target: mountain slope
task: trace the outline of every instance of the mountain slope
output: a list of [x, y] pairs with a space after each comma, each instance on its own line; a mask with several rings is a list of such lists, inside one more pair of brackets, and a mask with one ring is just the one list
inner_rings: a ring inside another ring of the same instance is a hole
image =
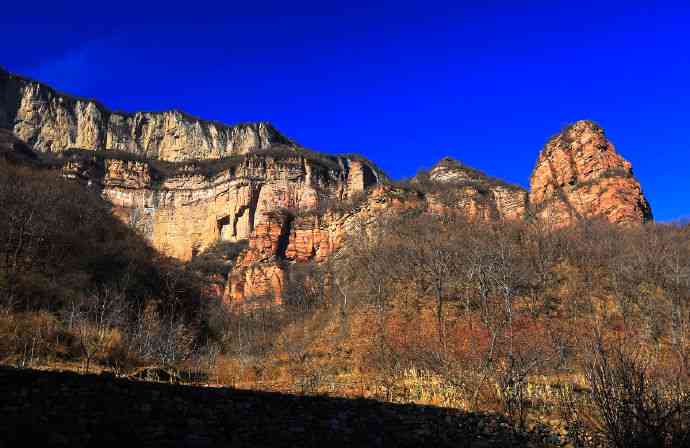
[[96, 102], [64, 95], [42, 84], [0, 70], [0, 127], [13, 132], [20, 140], [11, 144], [25, 150], [12, 152], [13, 157], [34, 158], [30, 149], [54, 153], [53, 166], [60, 166], [64, 177], [80, 181], [96, 191], [113, 206], [114, 215], [123, 223], [138, 230], [159, 252], [187, 262], [219, 242], [249, 242], [228, 278], [226, 297], [241, 301], [248, 296], [269, 293], [278, 300], [291, 265], [309, 262], [322, 262], [342, 248], [349, 233], [359, 231], [356, 222], [366, 222], [385, 214], [409, 210], [438, 215], [458, 214], [482, 221], [524, 220], [536, 217], [561, 228], [582, 219], [599, 217], [618, 224], [641, 224], [651, 219], [651, 210], [628, 162], [619, 155], [600, 127], [589, 121], [579, 121], [548, 141], [540, 154], [531, 179], [531, 192], [491, 177], [450, 158], [441, 159], [429, 172], [421, 172], [407, 185], [394, 185], [374, 164], [359, 156], [332, 156], [302, 149], [265, 123], [233, 126], [199, 120], [177, 111], [127, 114], [111, 112]]

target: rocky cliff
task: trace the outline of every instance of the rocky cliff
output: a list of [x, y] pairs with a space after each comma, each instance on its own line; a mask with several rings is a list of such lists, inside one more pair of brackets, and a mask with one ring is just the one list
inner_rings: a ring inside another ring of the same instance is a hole
[[559, 227], [572, 224], [579, 219], [599, 217], [617, 224], [641, 224], [651, 219], [651, 210], [632, 172], [631, 165], [618, 154], [599, 127], [588, 121], [579, 121], [549, 141], [540, 155], [531, 180], [532, 192], [491, 177], [450, 158], [441, 159], [429, 172], [421, 172], [410, 183], [411, 190], [387, 185], [372, 189], [360, 203], [346, 212], [333, 211], [320, 216], [313, 214], [302, 216], [273, 215], [269, 224], [250, 235], [250, 245], [229, 275], [226, 296], [229, 301], [241, 302], [251, 296], [267, 295], [280, 302], [281, 291], [294, 263], [322, 262], [343, 246], [347, 234], [357, 228], [354, 223], [366, 222], [380, 213], [416, 208], [428, 213], [459, 213], [472, 219], [489, 220], [517, 220], [530, 219], [535, 216]]
[[617, 153], [615, 147], [606, 137], [603, 129], [590, 121], [582, 120], [567, 127], [560, 133], [550, 139], [541, 151], [530, 181], [530, 201], [535, 215], [556, 226], [568, 225], [578, 219], [600, 217], [617, 224], [639, 224], [653, 219], [651, 209], [642, 192], [639, 182], [634, 178], [631, 164]]
[[110, 153], [91, 153], [87, 151], [71, 151], [64, 154], [62, 169], [64, 177], [83, 180], [93, 188], [100, 188], [102, 197], [113, 205], [115, 214], [124, 222], [139, 229], [152, 243], [155, 248], [168, 255], [187, 261], [217, 241], [235, 242], [249, 239], [253, 232], [260, 234], [271, 224], [273, 214], [283, 209], [297, 211], [322, 207], [331, 202], [347, 200], [382, 180], [382, 175], [373, 165], [362, 159], [321, 155], [291, 147], [273, 147], [272, 149], [256, 152], [210, 164], [199, 162], [162, 163], [154, 161], [110, 158]]
[[95, 101], [66, 96], [44, 85], [0, 70], [0, 156], [8, 160], [37, 160], [29, 146], [57, 157], [41, 164], [60, 167], [64, 176], [99, 190], [122, 221], [138, 229], [162, 253], [187, 261], [218, 241], [249, 241], [228, 277], [225, 295], [228, 300], [240, 301], [249, 296], [268, 295], [278, 302], [290, 266], [296, 263], [322, 262], [339, 250], [357, 222], [366, 222], [380, 213], [415, 207], [428, 213], [460, 213], [479, 220], [519, 220], [536, 216], [559, 227], [583, 218], [601, 217], [618, 224], [638, 224], [652, 219], [651, 211], [629, 164], [617, 152], [600, 127], [589, 121], [579, 121], [549, 140], [541, 152], [531, 178], [531, 193], [445, 157], [430, 170], [413, 178], [409, 185], [393, 186], [375, 166], [359, 156], [330, 156], [301, 149], [266, 123], [229, 126], [197, 119], [178, 111], [126, 114], [110, 111]]
[[10, 129], [21, 139], [39, 151], [56, 153], [71, 148], [94, 150], [119, 150], [145, 158], [172, 161], [215, 159], [246, 153], [255, 149], [265, 149], [276, 144], [289, 144], [288, 140], [268, 123], [254, 123], [229, 126], [215, 122], [201, 120], [179, 111], [122, 113], [109, 110], [94, 100], [79, 98], [60, 93], [42, 83], [11, 74], [0, 68], [0, 128]]
[[413, 191], [392, 186], [388, 184], [377, 184], [371, 186], [364, 194], [360, 194], [329, 208], [321, 213], [313, 209], [300, 213], [294, 214], [282, 211], [269, 213], [263, 223], [249, 236], [249, 246], [240, 256], [229, 276], [225, 294], [226, 301], [238, 303], [253, 297], [267, 297], [275, 303], [280, 303], [282, 290], [293, 266], [300, 263], [322, 263], [342, 248], [346, 241], [347, 235], [359, 231], [376, 217], [384, 213], [396, 213], [410, 208], [425, 209], [426, 203], [423, 196]]
[[396, 213], [414, 208], [426, 213], [458, 213], [473, 219], [491, 220], [504, 219], [522, 219], [527, 211], [527, 192], [521, 188], [490, 177], [479, 171], [466, 166], [450, 158], [444, 158], [430, 172], [418, 175], [408, 186], [378, 185], [352, 201], [345, 201], [330, 208], [323, 214], [309, 212], [295, 215], [273, 214], [250, 237], [249, 247], [240, 257], [229, 276], [225, 299], [232, 302], [242, 302], [253, 296], [267, 296], [280, 303], [281, 293], [292, 266], [298, 263], [322, 262], [342, 248], [346, 241], [347, 235], [361, 230], [361, 226], [386, 213]]
[[419, 174], [413, 181], [425, 190], [430, 210], [437, 212], [446, 212], [452, 209], [459, 209], [468, 217], [487, 220], [516, 219], [522, 219], [527, 215], [528, 193], [524, 188], [488, 176], [482, 172], [467, 166], [449, 157], [440, 160], [430, 171], [427, 179], [421, 179]]

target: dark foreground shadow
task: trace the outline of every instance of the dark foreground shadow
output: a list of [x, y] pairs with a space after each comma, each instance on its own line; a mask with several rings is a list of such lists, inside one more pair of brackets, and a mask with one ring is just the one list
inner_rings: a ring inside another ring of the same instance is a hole
[[0, 367], [0, 447], [44, 446], [97, 447], [119, 446], [128, 448], [143, 447], [374, 447], [378, 446], [411, 447], [458, 447], [527, 446], [526, 438], [514, 434], [499, 416], [464, 413], [457, 410], [415, 405], [400, 405], [362, 399], [297, 396], [274, 393], [161, 384], [63, 372], [48, 372]]

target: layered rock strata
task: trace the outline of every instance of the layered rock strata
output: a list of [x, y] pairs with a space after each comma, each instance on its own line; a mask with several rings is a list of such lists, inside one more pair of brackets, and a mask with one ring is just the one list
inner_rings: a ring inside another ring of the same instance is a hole
[[246, 153], [252, 150], [269, 148], [273, 145], [290, 143], [271, 124], [262, 122], [229, 126], [216, 122], [201, 120], [179, 111], [122, 113], [109, 110], [94, 100], [73, 97], [56, 91], [44, 84], [8, 73], [0, 69], [0, 128], [10, 129], [21, 139], [38, 151], [56, 153], [72, 148], [92, 150], [119, 150], [145, 158], [172, 161], [215, 159]]
[[[386, 184], [384, 174], [362, 158], [329, 156], [300, 149], [266, 122], [233, 126], [198, 119], [178, 111], [123, 113], [110, 111], [96, 101], [64, 95], [41, 83], [0, 71], [0, 159], [46, 167], [60, 165], [63, 175], [100, 191], [102, 197], [112, 204], [115, 215], [144, 234], [159, 251], [186, 261], [218, 241], [249, 241], [248, 247], [239, 257], [228, 278], [224, 296], [231, 301], [241, 301], [251, 296], [267, 295], [278, 302], [291, 263], [322, 262], [342, 247], [348, 232], [357, 231], [355, 223], [365, 222], [380, 213], [414, 207], [429, 213], [461, 213], [469, 218], [484, 220], [518, 220], [535, 217], [562, 228], [584, 218], [602, 218], [617, 224], [640, 224], [652, 219], [652, 212], [629, 163], [619, 155], [600, 127], [589, 121], [578, 121], [550, 139], [541, 151], [530, 181], [530, 192], [487, 175], [446, 157], [424, 176], [413, 179], [412, 190]], [[32, 148], [59, 157], [46, 161], [32, 152]]]
[[394, 213], [413, 208], [422, 209], [426, 206], [424, 199], [415, 193], [390, 186], [379, 184], [370, 188], [367, 195], [347, 204], [348, 206], [326, 211], [323, 215], [311, 211], [295, 216], [288, 213], [269, 213], [262, 226], [252, 233], [249, 240], [249, 247], [241, 254], [229, 276], [225, 296], [226, 301], [233, 303], [242, 303], [251, 298], [269, 298], [275, 303], [280, 303], [283, 287], [293, 265], [297, 263], [322, 263], [344, 246], [348, 234], [361, 231], [382, 213]]
[[325, 203], [346, 200], [381, 180], [379, 171], [365, 161], [338, 157], [314, 156], [298, 150], [274, 148], [273, 153], [249, 154], [231, 161], [230, 165], [209, 174], [197, 164], [160, 165], [142, 160], [100, 159], [83, 151], [76, 157], [65, 157], [62, 170], [65, 177], [84, 180], [94, 188], [101, 188], [101, 196], [113, 205], [114, 212], [123, 222], [136, 228], [159, 250], [165, 254], [186, 261], [218, 240], [234, 242], [245, 240], [271, 223], [272, 212], [283, 209], [296, 211], [316, 208]]

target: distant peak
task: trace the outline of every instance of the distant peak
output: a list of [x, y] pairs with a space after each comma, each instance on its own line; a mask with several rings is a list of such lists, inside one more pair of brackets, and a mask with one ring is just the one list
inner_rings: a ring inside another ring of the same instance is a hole
[[593, 131], [599, 133], [603, 133], [603, 128], [598, 124], [592, 120], [587, 119], [583, 119], [575, 122], [565, 127], [561, 134], [565, 134], [574, 131], [574, 132]]
[[487, 177], [486, 174], [481, 171], [468, 166], [454, 158], [449, 156], [446, 156], [439, 160], [430, 172], [430, 179], [440, 182], [454, 182], [474, 180], [474, 181], [483, 179]]
[[462, 163], [456, 159], [450, 156], [445, 156], [439, 160], [436, 164], [435, 167], [455, 167], [459, 168], [464, 166]]

